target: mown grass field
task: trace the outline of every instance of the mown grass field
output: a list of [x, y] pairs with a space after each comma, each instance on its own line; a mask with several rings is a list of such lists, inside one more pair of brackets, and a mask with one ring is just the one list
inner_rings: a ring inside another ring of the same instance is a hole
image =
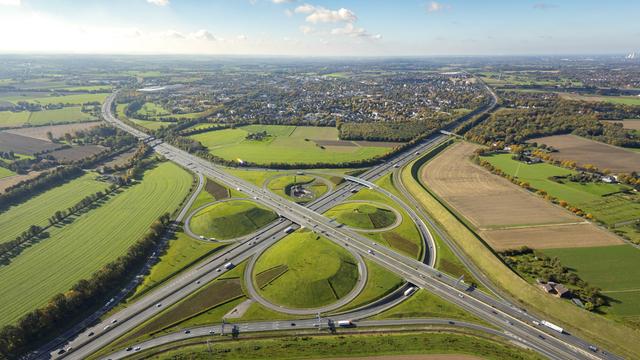
[[[48, 218], [52, 216], [57, 210], [64, 210], [78, 202], [86, 196], [105, 189], [110, 185], [107, 183], [94, 180], [96, 176], [95, 172], [87, 174], [62, 185], [49, 190], [18, 205], [12, 207], [0, 214], [0, 243], [12, 240], [21, 233], [26, 230], [32, 225], [44, 226], [48, 225]], [[49, 232], [53, 233], [53, 229]]]
[[163, 116], [170, 115], [170, 113], [165, 109], [159, 105], [156, 104], [152, 102], [147, 102], [135, 113], [142, 115], [152, 117], [159, 116]]
[[106, 93], [102, 93], [92, 94], [89, 93], [85, 94], [76, 94], [60, 96], [53, 96], [39, 97], [29, 98], [29, 97], [19, 100], [36, 103], [43, 105], [57, 104], [59, 103], [66, 104], [81, 105], [87, 103], [97, 102], [102, 103], [106, 98], [110, 94]]
[[[15, 175], [16, 174], [12, 171], [3, 167], [0, 167], [0, 179], [11, 176]], [[1, 240], [0, 240], [1, 243], [3, 241]]]
[[[266, 164], [274, 162], [291, 163], [329, 163], [333, 164], [349, 161], [367, 159], [386, 153], [390, 149], [382, 147], [362, 146], [327, 146], [323, 149], [312, 140], [336, 140], [337, 136], [328, 133], [332, 128], [307, 127], [301, 130], [295, 126], [265, 125], [250, 125], [238, 128], [219, 130], [193, 135], [192, 138], [202, 143], [213, 154], [229, 160], [240, 160], [254, 162], [260, 164]], [[245, 140], [246, 136], [251, 133], [257, 133], [265, 130], [270, 136], [263, 140]]]
[[114, 197], [98, 208], [84, 214], [77, 218], [70, 224], [50, 232], [51, 237], [26, 250], [12, 261], [11, 265], [0, 268], [0, 281], [3, 285], [3, 293], [0, 302], [0, 325], [11, 323], [25, 313], [44, 304], [55, 294], [66, 291], [79, 280], [88, 277], [107, 263], [118, 257], [145, 233], [152, 222], [165, 212], [174, 210], [188, 193], [192, 182], [192, 175], [171, 163], [162, 163], [155, 168], [146, 172], [142, 181]]
[[38, 112], [32, 112], [27, 123], [32, 126], [36, 126], [48, 124], [54, 124], [66, 122], [80, 122], [93, 120], [97, 119], [89, 114], [81, 112], [81, 106], [76, 106], [72, 107], [65, 107], [61, 109], [37, 111]]
[[23, 125], [28, 121], [30, 113], [28, 112], [24, 112], [0, 111], [0, 128], [19, 127]]
[[582, 184], [565, 180], [561, 183], [551, 180], [551, 176], [565, 176], [576, 172], [550, 164], [542, 163], [529, 165], [512, 159], [510, 154], [499, 154], [483, 158], [509, 175], [518, 177], [521, 181], [529, 182], [532, 187], [543, 190], [555, 197], [581, 209], [607, 224], [611, 224], [636, 219], [640, 216], [640, 196], [632, 194], [619, 194], [622, 191], [631, 189], [627, 186], [619, 184], [593, 183]]
[[191, 218], [190, 225], [192, 231], [197, 234], [210, 238], [225, 240], [240, 237], [251, 233], [271, 222], [277, 218], [277, 214], [272, 211], [258, 205], [252, 201], [238, 200], [232, 200], [219, 203], [213, 204], [201, 210]]
[[361, 203], [344, 203], [336, 206], [326, 212], [325, 215], [330, 218], [334, 218], [337, 221], [348, 226], [360, 229], [381, 229], [392, 225], [396, 220], [396, 216], [394, 212], [386, 208], [380, 207], [373, 204]]
[[254, 271], [254, 278], [261, 273], [282, 265], [287, 266], [287, 271], [260, 290], [264, 297], [276, 304], [294, 308], [311, 308], [318, 307], [332, 303], [348, 294], [354, 287], [359, 277], [356, 259], [344, 249], [328, 240], [308, 231], [297, 231], [281, 240], [261, 255], [256, 264]]
[[429, 360], [428, 354], [439, 355], [433, 360], [474, 360], [478, 359], [497, 360], [507, 359], [518, 360], [543, 359], [538, 355], [530, 351], [508, 345], [500, 341], [478, 337], [471, 334], [456, 334], [444, 332], [434, 332], [423, 331], [395, 334], [368, 334], [332, 336], [317, 336], [291, 337], [268, 339], [246, 339], [235, 342], [212, 342], [210, 346], [214, 353], [209, 353], [209, 347], [203, 344], [189, 345], [182, 344], [179, 350], [169, 349], [157, 355], [158, 348], [146, 353], [140, 353], [138, 358], [169, 359], [186, 358], [195, 360], [212, 359], [234, 360], [271, 359], [304, 359], [356, 357], [362, 358], [371, 356], [394, 359], [393, 355], [408, 354], [420, 355], [424, 360]]
[[[548, 296], [521, 278], [507, 267], [462, 223], [452, 214], [436, 199], [430, 195], [412, 174], [412, 167], [416, 164], [415, 160], [411, 165], [403, 169], [402, 174], [403, 181], [408, 190], [439, 225], [475, 263], [495, 284], [529, 307], [545, 315], [551, 320], [561, 324], [570, 331], [602, 344], [620, 355], [631, 357], [635, 354], [640, 353], [640, 331], [595, 314], [587, 312], [561, 300]], [[417, 174], [421, 170], [414, 169]]]
[[602, 289], [602, 293], [612, 299], [611, 306], [600, 308], [609, 314], [624, 317], [638, 317], [635, 321], [640, 326], [640, 266], [640, 250], [628, 245], [586, 248], [554, 249], [543, 250], [544, 253], [551, 257], [558, 257], [562, 264], [577, 272], [580, 277], [591, 285]]
[[602, 96], [582, 95], [570, 93], [560, 93], [560, 97], [570, 100], [584, 101], [595, 102], [607, 102], [616, 104], [633, 105], [640, 105], [640, 97], [636, 96]]

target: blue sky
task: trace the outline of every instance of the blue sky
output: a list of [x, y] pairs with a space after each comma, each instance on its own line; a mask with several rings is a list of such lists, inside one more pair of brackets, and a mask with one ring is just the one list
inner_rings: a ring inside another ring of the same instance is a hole
[[578, 0], [535, 1], [521, 0], [452, 0], [430, 1], [408, 0], [311, 0], [307, 1], [283, 0], [0, 0], [0, 52], [117, 53], [234, 54], [317, 56], [396, 56], [530, 54], [582, 54], [623, 53], [640, 50], [640, 1], [610, 0], [606, 1]]

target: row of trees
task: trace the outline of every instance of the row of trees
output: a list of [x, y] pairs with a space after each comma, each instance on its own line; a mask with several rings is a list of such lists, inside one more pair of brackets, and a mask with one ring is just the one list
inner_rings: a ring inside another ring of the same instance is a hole
[[0, 212], [7, 210], [10, 206], [18, 204], [36, 195], [49, 189], [67, 182], [84, 174], [83, 170], [77, 166], [70, 166], [66, 167], [59, 167], [48, 172], [42, 173], [32, 179], [24, 180], [6, 189], [4, 194], [0, 194]]
[[67, 292], [55, 295], [46, 305], [25, 315], [14, 325], [8, 325], [0, 330], [0, 357], [11, 359], [17, 359], [33, 349], [34, 344], [38, 344], [46, 339], [50, 339], [63, 332], [72, 325], [74, 320], [101, 305], [113, 293], [121, 288], [123, 282], [129, 279], [131, 275], [141, 266], [156, 248], [170, 223], [170, 215], [166, 213], [151, 225], [149, 231], [122, 256], [101, 268], [88, 279], [80, 280]]
[[503, 142], [507, 144], [521, 144], [530, 139], [538, 137], [571, 133], [595, 140], [618, 146], [640, 148], [640, 137], [632, 130], [624, 129], [622, 125], [600, 121], [616, 114], [640, 117], [640, 107], [618, 106], [611, 104], [604, 104], [564, 100], [553, 94], [522, 93], [506, 93], [504, 101], [505, 109], [493, 113], [486, 121], [470, 130], [464, 135], [469, 140], [490, 145], [496, 142]]

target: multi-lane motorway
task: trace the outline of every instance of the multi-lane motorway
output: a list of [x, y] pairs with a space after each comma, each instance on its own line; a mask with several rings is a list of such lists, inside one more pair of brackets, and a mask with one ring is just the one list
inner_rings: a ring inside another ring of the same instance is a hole
[[[111, 105], [114, 95], [104, 104], [103, 113], [105, 120], [151, 144], [155, 150], [175, 162], [196, 172], [212, 178], [230, 187], [234, 188], [277, 212], [283, 219], [278, 223], [271, 224], [250, 239], [232, 248], [206, 264], [184, 274], [162, 287], [151, 292], [132, 305], [81, 334], [68, 345], [72, 350], [62, 355], [71, 358], [83, 358], [108, 344], [121, 335], [158, 313], [165, 307], [183, 298], [225, 271], [223, 264], [229, 261], [239, 262], [270, 246], [284, 236], [282, 228], [294, 224], [312, 229], [338, 244], [345, 246], [394, 272], [413, 284], [430, 291], [463, 308], [498, 327], [512, 338], [550, 358], [559, 359], [606, 358], [613, 357], [605, 352], [590, 352], [588, 343], [568, 334], [554, 333], [536, 324], [539, 320], [505, 301], [471, 289], [456, 279], [439, 272], [429, 265], [433, 263], [433, 249], [427, 252], [427, 263], [404, 256], [384, 247], [377, 245], [367, 238], [328, 219], [321, 214], [323, 210], [332, 207], [350, 194], [348, 187], [342, 187], [308, 207], [298, 205], [236, 177], [229, 175], [217, 166], [158, 140], [150, 139], [148, 135], [117, 120], [111, 113]], [[415, 147], [362, 174], [360, 178], [365, 181], [372, 181], [418, 157], [420, 153], [442, 140], [442, 136], [433, 136]]]

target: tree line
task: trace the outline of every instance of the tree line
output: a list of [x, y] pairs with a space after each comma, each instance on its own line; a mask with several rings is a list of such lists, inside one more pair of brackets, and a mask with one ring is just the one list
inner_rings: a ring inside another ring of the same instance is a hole
[[128, 249], [126, 253], [110, 263], [104, 266], [89, 278], [78, 281], [69, 291], [55, 295], [46, 305], [27, 314], [18, 320], [16, 324], [4, 326], [0, 331], [0, 356], [9, 359], [18, 359], [33, 349], [34, 345], [42, 342], [46, 339], [51, 339], [67, 330], [79, 316], [86, 316], [88, 312], [102, 305], [107, 298], [121, 287], [124, 282], [129, 279], [146, 260], [156, 248], [171, 222], [169, 213], [165, 213], [151, 225], [146, 234]]

